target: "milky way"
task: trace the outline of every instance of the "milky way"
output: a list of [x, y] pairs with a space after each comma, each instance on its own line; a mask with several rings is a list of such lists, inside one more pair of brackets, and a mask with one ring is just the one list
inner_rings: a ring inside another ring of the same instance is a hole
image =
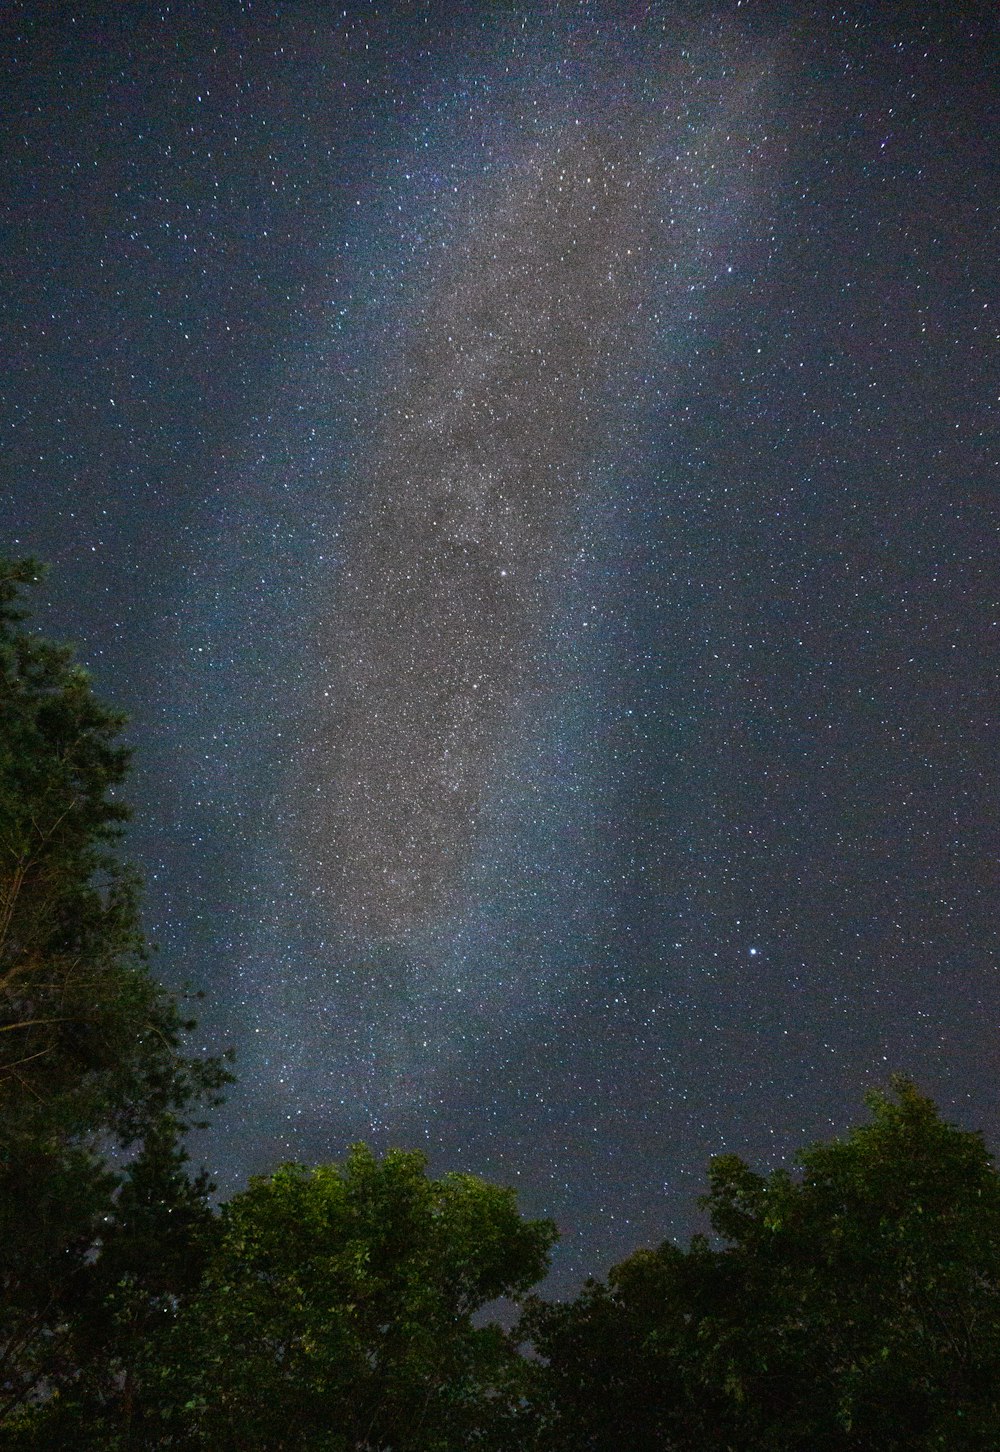
[[541, 624], [560, 608], [558, 591], [579, 541], [579, 522], [601, 466], [613, 465], [624, 434], [654, 376], [662, 389], [670, 380], [654, 347], [719, 237], [712, 210], [738, 215], [754, 159], [744, 139], [754, 86], [715, 57], [714, 86], [688, 65], [658, 76], [654, 106], [630, 99], [651, 77], [629, 74], [627, 87], [581, 88], [579, 116], [548, 123], [543, 138], [505, 157], [494, 180], [480, 189], [472, 222], [451, 241], [432, 285], [420, 292], [409, 311], [399, 357], [387, 360], [395, 378], [356, 484], [363, 499], [327, 636], [331, 668], [307, 776], [314, 800], [308, 858], [335, 915], [378, 935], [396, 936], [446, 907], [461, 878], [491, 769], [514, 744], [523, 691], [530, 689]]

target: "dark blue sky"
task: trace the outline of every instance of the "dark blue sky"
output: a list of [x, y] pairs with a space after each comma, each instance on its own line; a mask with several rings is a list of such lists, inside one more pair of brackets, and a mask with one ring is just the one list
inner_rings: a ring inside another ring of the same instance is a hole
[[224, 1190], [285, 1158], [337, 1158], [354, 1138], [426, 1147], [435, 1169], [471, 1169], [519, 1186], [527, 1209], [554, 1214], [564, 1232], [557, 1287], [649, 1240], [690, 1231], [707, 1155], [727, 1148], [768, 1164], [856, 1119], [864, 1088], [909, 1071], [956, 1117], [997, 1141], [997, 374], [995, 25], [984, 6], [943, 21], [933, 6], [602, 5], [137, 5], [11, 7], [0, 24], [4, 50], [1, 547], [51, 562], [38, 622], [77, 643], [103, 694], [132, 714], [134, 851], [147, 877], [147, 921], [164, 978], [205, 987], [204, 1042], [235, 1044], [242, 1076], [204, 1151]]

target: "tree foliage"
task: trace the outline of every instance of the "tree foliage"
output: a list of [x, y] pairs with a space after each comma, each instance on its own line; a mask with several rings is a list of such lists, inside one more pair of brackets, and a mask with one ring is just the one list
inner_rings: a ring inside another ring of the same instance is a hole
[[149, 976], [139, 918], [137, 877], [118, 852], [121, 829], [130, 813], [117, 794], [128, 769], [129, 751], [117, 741], [126, 719], [97, 700], [86, 672], [73, 661], [71, 651], [28, 631], [19, 598], [23, 586], [39, 578], [34, 562], [0, 566], [0, 1129], [9, 1134], [22, 1125], [35, 1135], [43, 1122], [53, 1133], [73, 1137], [112, 1133], [125, 1144], [140, 1139], [150, 1118], [165, 1109], [182, 1110], [216, 1087], [213, 1068], [203, 1072], [178, 1056], [185, 1025], [176, 1002]]
[[544, 1274], [555, 1230], [549, 1222], [522, 1220], [513, 1193], [466, 1174], [429, 1179], [422, 1154], [393, 1151], [380, 1160], [359, 1144], [343, 1166], [284, 1166], [269, 1178], [257, 1178], [222, 1210], [221, 1234], [198, 1296], [177, 1328], [177, 1381], [191, 1444], [220, 1449], [390, 1449], [401, 1452], [483, 1445], [517, 1400], [522, 1365], [508, 1336], [496, 1325], [475, 1326], [473, 1316], [497, 1297], [519, 1297]]
[[[221, 1061], [186, 1059], [181, 1042], [191, 1024], [150, 975], [139, 921], [137, 878], [120, 856], [120, 831], [129, 813], [117, 794], [128, 767], [128, 751], [117, 742], [125, 718], [101, 704], [70, 651], [29, 631], [20, 595], [40, 574], [32, 561], [0, 565], [0, 1294], [0, 1424], [44, 1388], [51, 1390], [79, 1375], [73, 1310], [129, 1195], [119, 1193], [168, 1142], [180, 1157], [179, 1138], [200, 1103], [211, 1102], [229, 1077]], [[137, 1159], [125, 1177], [108, 1162], [115, 1147]]]
[[670, 1244], [636, 1254], [567, 1307], [532, 1303], [521, 1328], [543, 1358], [535, 1393], [539, 1445], [556, 1448], [644, 1448], [810, 1450], [836, 1452], [992, 1448], [1000, 1443], [1000, 1180], [980, 1136], [948, 1125], [909, 1081], [897, 1080], [894, 1095], [871, 1095], [872, 1121], [840, 1140], [811, 1146], [799, 1155], [799, 1173], [756, 1174], [735, 1155], [713, 1160], [705, 1202], [719, 1246], [697, 1236], [687, 1253]]

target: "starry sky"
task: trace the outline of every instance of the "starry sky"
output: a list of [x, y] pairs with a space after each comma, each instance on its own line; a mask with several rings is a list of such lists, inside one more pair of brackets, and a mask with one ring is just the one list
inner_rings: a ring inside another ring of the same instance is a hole
[[862, 1092], [902, 1070], [999, 1147], [998, 814], [997, 30], [991, 7], [653, 3], [135, 3], [120, 6], [14, 3], [3, 14], [0, 549], [49, 561], [38, 623], [76, 644], [102, 695], [130, 712], [135, 759], [129, 849], [143, 870], [158, 974], [206, 989], [198, 1045], [236, 1047], [240, 1082], [198, 1146], [225, 1194], [284, 1159], [337, 1159], [354, 1139], [425, 1148], [434, 1171], [465, 1169], [517, 1186], [527, 1211], [554, 1215], [563, 1233], [550, 1286], [561, 1293], [641, 1244], [691, 1233], [708, 1156], [730, 1149], [765, 1167], [858, 1120]]

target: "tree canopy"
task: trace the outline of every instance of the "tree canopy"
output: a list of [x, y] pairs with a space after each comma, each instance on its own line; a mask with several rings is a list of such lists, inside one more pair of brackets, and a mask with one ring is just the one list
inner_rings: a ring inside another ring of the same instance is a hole
[[761, 1177], [733, 1154], [712, 1161], [705, 1204], [717, 1242], [697, 1236], [686, 1253], [670, 1242], [653, 1251], [639, 1251], [567, 1306], [532, 1303], [521, 1327], [543, 1360], [536, 1382], [541, 1447], [610, 1448], [829, 1449], [833, 1451], [994, 1448], [1000, 1438], [1000, 1179], [980, 1135], [948, 1125], [909, 1080], [898, 1079], [893, 1093], [868, 1096], [873, 1119], [843, 1138], [802, 1150], [797, 1174], [781, 1169]]
[[[125, 717], [101, 704], [70, 650], [38, 636], [27, 627], [21, 592], [40, 577], [37, 565], [28, 560], [0, 565], [0, 1316], [0, 1420], [38, 1394], [76, 1376], [74, 1306], [96, 1274], [97, 1248], [113, 1235], [122, 1185], [141, 1179], [151, 1158], [184, 1158], [178, 1141], [199, 1107], [214, 1101], [229, 1075], [221, 1059], [195, 1060], [181, 1051], [185, 1032], [193, 1026], [150, 974], [139, 918], [137, 877], [120, 853], [120, 831], [129, 811], [118, 795], [130, 756], [118, 740]], [[109, 1156], [117, 1149], [132, 1160], [128, 1170], [114, 1169]]]
[[97, 700], [87, 673], [74, 662], [71, 651], [27, 630], [20, 592], [40, 577], [35, 562], [0, 565], [0, 1134], [15, 1135], [23, 1128], [38, 1138], [40, 1124], [68, 1140], [111, 1134], [127, 1145], [141, 1139], [152, 1117], [169, 1110], [180, 1112], [214, 1093], [224, 1078], [216, 1060], [204, 1067], [178, 1053], [186, 1025], [177, 1003], [149, 974], [139, 916], [137, 875], [119, 853], [121, 829], [130, 812], [119, 795], [131, 754], [118, 740], [126, 718]]
[[521, 1295], [544, 1275], [555, 1232], [550, 1222], [521, 1220], [513, 1193], [466, 1174], [429, 1179], [422, 1154], [394, 1151], [379, 1160], [363, 1145], [356, 1145], [343, 1166], [285, 1166], [268, 1178], [257, 1178], [221, 1210], [221, 1233], [194, 1304], [177, 1326], [179, 1400], [192, 1445], [228, 1449], [436, 1449], [483, 1445], [517, 1402], [523, 1368], [511, 1340], [497, 1325], [475, 1325], [473, 1318], [489, 1301]]

